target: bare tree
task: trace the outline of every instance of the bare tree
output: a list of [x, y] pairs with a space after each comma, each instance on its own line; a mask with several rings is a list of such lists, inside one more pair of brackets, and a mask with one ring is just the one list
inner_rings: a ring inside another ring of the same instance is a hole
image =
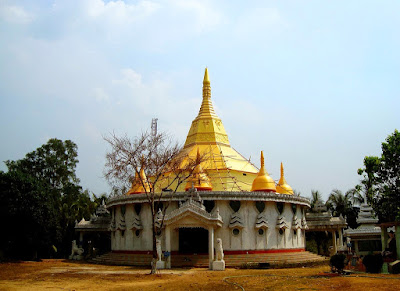
[[[194, 169], [203, 159], [203, 157], [192, 158], [182, 152], [182, 148], [167, 135], [164, 133], [151, 134], [144, 132], [138, 137], [131, 139], [126, 136], [118, 137], [113, 133], [108, 137], [104, 137], [111, 147], [111, 151], [106, 154], [105, 176], [109, 182], [114, 187], [125, 187], [130, 185], [135, 178], [142, 185], [151, 209], [152, 223], [152, 249], [153, 257], [151, 274], [156, 273], [156, 263], [157, 259], [156, 242], [157, 238], [160, 234], [163, 226], [165, 214], [170, 204], [172, 198], [179, 188], [192, 174]], [[166, 194], [169, 198], [165, 206], [160, 211], [157, 207]], [[143, 178], [140, 174], [140, 170], [144, 170], [147, 178]], [[159, 210], [161, 213], [161, 222], [160, 217]]]

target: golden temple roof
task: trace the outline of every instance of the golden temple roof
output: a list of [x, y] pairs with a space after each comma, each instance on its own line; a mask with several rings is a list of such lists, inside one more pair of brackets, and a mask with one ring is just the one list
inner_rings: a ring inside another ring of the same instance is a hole
[[260, 170], [257, 176], [253, 181], [251, 191], [259, 191], [272, 192], [276, 192], [276, 188], [274, 180], [271, 178], [265, 169], [264, 162], [264, 158], [263, 151], [261, 151], [261, 165]]
[[[214, 191], [250, 191], [252, 182], [258, 172], [257, 168], [247, 159], [230, 146], [229, 139], [222, 122], [215, 112], [213, 106], [211, 99], [211, 89], [208, 71], [206, 67], [203, 82], [203, 86], [202, 103], [198, 114], [192, 123], [185, 142], [184, 147], [180, 154], [186, 156], [186, 160], [191, 159], [195, 159], [198, 151], [205, 157], [201, 163], [202, 169], [206, 170]], [[188, 162], [183, 161], [183, 165]]]
[[201, 166], [200, 155], [199, 148], [197, 148], [196, 165], [195, 169], [193, 171], [191, 176], [188, 180], [186, 184], [185, 190], [187, 190], [193, 187], [194, 188], [200, 191], [210, 191], [212, 190], [212, 186], [210, 180], [210, 179], [204, 171]]
[[229, 140], [221, 120], [216, 114], [214, 110], [213, 105], [211, 101], [211, 89], [210, 82], [208, 74], [208, 70], [206, 67], [205, 71], [203, 83], [203, 94], [202, 103], [197, 117], [192, 121], [191, 127], [187, 136], [186, 141], [184, 147], [188, 147], [194, 144], [218, 144], [229, 145]]
[[281, 176], [279, 181], [276, 187], [277, 192], [281, 194], [289, 194], [293, 195], [294, 194], [293, 190], [287, 183], [284, 176], [284, 170], [282, 162], [281, 164]]
[[139, 176], [136, 170], [135, 174], [135, 178], [130, 189], [126, 194], [127, 195], [143, 193], [149, 193], [150, 191], [150, 189], [148, 181], [144, 171], [143, 166], [140, 171]]

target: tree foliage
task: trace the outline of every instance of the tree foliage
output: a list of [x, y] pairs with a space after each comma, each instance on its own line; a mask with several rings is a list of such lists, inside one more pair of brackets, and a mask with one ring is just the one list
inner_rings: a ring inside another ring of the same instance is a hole
[[75, 221], [85, 217], [87, 220], [94, 211], [96, 206], [88, 191], [82, 191], [75, 173], [76, 166], [78, 162], [77, 155], [77, 145], [69, 140], [63, 141], [56, 139], [51, 139], [33, 152], [28, 153], [23, 159], [15, 161], [6, 161], [5, 163], [8, 168], [8, 172], [0, 172], [0, 222], [3, 233], [0, 239], [0, 248], [7, 257], [32, 259], [37, 257], [64, 256], [70, 251], [70, 245], [74, 235]]
[[346, 218], [346, 221], [349, 227], [354, 228], [358, 227], [357, 220], [359, 209], [353, 203], [355, 199], [354, 189], [349, 190], [344, 195], [339, 189], [334, 189], [331, 193], [326, 203], [327, 208], [331, 211], [333, 216], [342, 216]]
[[358, 174], [362, 176], [361, 184], [358, 187], [359, 190], [364, 192], [369, 202], [378, 216], [380, 222], [400, 221], [400, 132], [396, 129], [393, 134], [389, 135], [382, 144], [382, 152], [381, 157], [367, 156], [364, 159], [364, 168], [358, 170]]

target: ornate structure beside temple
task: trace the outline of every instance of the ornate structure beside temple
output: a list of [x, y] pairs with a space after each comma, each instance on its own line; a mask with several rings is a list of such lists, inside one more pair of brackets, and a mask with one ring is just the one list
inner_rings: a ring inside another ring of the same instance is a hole
[[[161, 203], [170, 203], [164, 218], [164, 226], [159, 237], [166, 267], [187, 265], [208, 266], [212, 269], [215, 260], [214, 251], [217, 242], [223, 244], [218, 247], [223, 250], [226, 267], [239, 265], [245, 262], [266, 262], [283, 261], [288, 263], [306, 261], [319, 261], [320, 257], [305, 252], [306, 209], [310, 207], [309, 199], [294, 195], [284, 176], [283, 166], [281, 163], [281, 176], [277, 184], [266, 170], [263, 152], [261, 152], [261, 166], [259, 170], [247, 159], [231, 147], [228, 137], [221, 120], [215, 113], [211, 100], [211, 90], [209, 76], [206, 68], [203, 83], [203, 98], [199, 113], [192, 123], [181, 154], [189, 157], [194, 160], [202, 154], [206, 159], [199, 162], [192, 176], [176, 193], [165, 192], [161, 199]], [[110, 199], [107, 206], [112, 216], [110, 227], [111, 235], [111, 248], [115, 260], [122, 261], [129, 256], [130, 264], [145, 265], [150, 264], [152, 248], [152, 219], [144, 188], [147, 183], [138, 183], [136, 178], [127, 194]]]
[[381, 228], [377, 224], [379, 219], [374, 216], [374, 212], [371, 206], [370, 207], [367, 203], [363, 203], [360, 208], [360, 211], [358, 215], [357, 222], [360, 225], [355, 229], [348, 228], [350, 229], [345, 230], [344, 235], [350, 239], [353, 247], [353, 251], [358, 255], [366, 255], [371, 252], [382, 252], [381, 235]]

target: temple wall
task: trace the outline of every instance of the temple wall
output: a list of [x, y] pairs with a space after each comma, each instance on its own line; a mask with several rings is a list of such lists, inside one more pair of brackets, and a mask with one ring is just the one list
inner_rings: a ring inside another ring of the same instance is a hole
[[[221, 238], [223, 243], [224, 250], [231, 251], [255, 251], [259, 250], [304, 248], [304, 231], [300, 229], [295, 232], [292, 226], [294, 214], [290, 203], [285, 203], [282, 213], [280, 215], [276, 203], [271, 201], [265, 202], [265, 208], [262, 213], [268, 222], [268, 227], [260, 234], [259, 229], [255, 227], [259, 211], [257, 210], [255, 201], [241, 201], [241, 206], [237, 213], [241, 220], [242, 226], [231, 227], [231, 218], [234, 213], [229, 204], [229, 201], [217, 200], [211, 213], [215, 213], [218, 209], [223, 222], [223, 226], [219, 228], [215, 229], [214, 239]], [[111, 212], [115, 219], [117, 226], [117, 230], [112, 232], [111, 237], [111, 245], [113, 251], [150, 251], [152, 247], [152, 223], [150, 207], [146, 202], [142, 207], [139, 216], [143, 229], [140, 229], [137, 236], [136, 229], [131, 229], [135, 213], [134, 204], [127, 204], [124, 217], [120, 206], [113, 207]], [[171, 229], [171, 251], [179, 251], [179, 228], [176, 227]], [[279, 216], [283, 216], [287, 224], [288, 228], [281, 234], [276, 226]], [[167, 210], [167, 214], [178, 208], [178, 201], [173, 201]], [[296, 213], [297, 218], [301, 220], [303, 215], [302, 207], [297, 206]], [[118, 225], [123, 217], [125, 220], [126, 230], [118, 229]], [[161, 237], [162, 245], [162, 249], [165, 250], [165, 229], [163, 229]], [[233, 233], [235, 228], [239, 230], [238, 234]]]

